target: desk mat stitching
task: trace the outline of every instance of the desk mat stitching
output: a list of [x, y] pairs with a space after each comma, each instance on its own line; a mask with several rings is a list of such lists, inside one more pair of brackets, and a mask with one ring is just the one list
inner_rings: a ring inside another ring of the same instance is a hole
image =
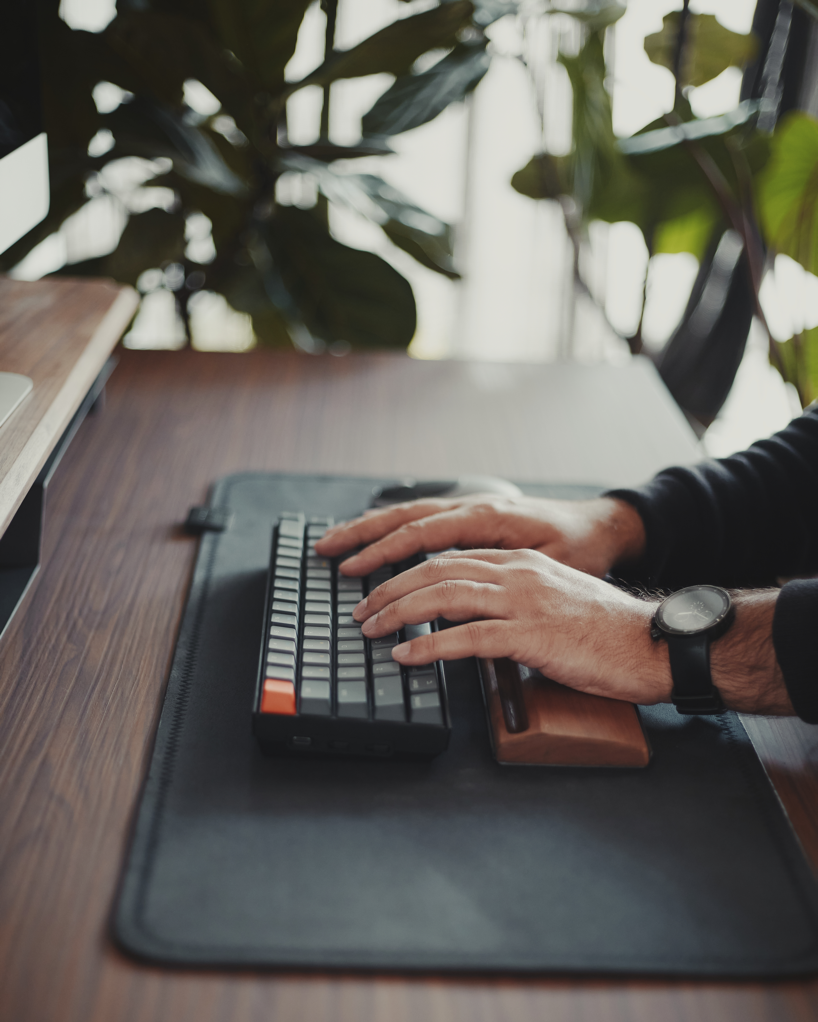
[[[244, 951], [235, 945], [209, 946], [204, 959], [201, 946], [170, 940], [152, 932], [141, 916], [161, 830], [199, 651], [201, 625], [221, 534], [202, 536], [196, 560], [186, 606], [183, 614], [163, 706], [171, 710], [167, 724], [160, 718], [149, 774], [141, 800], [137, 833], [143, 818], [149, 821], [146, 836], [140, 844], [138, 833], [134, 837], [129, 869], [124, 877], [116, 925], [127, 950], [138, 950], [141, 943], [130, 920], [155, 947], [144, 954], [156, 960], [155, 944], [188, 958], [188, 964], [226, 961], [235, 966], [259, 965], [270, 967], [269, 957], [258, 958], [258, 949], [249, 944]], [[802, 858], [796, 839], [788, 844], [780, 827], [781, 817], [789, 823], [749, 740], [743, 741], [735, 731], [746, 731], [732, 712], [716, 720], [719, 727], [735, 750], [739, 769], [783, 861], [790, 884], [798, 893], [806, 893], [797, 875], [796, 859]], [[656, 964], [675, 962], [672, 958], [655, 954], [641, 966], [634, 956], [596, 955], [597, 967], [589, 970], [587, 964], [559, 966], [558, 971], [596, 971], [625, 966], [625, 972], [656, 971]], [[338, 478], [330, 476], [305, 476], [294, 473], [238, 473], [218, 481], [211, 489], [210, 500], [227, 503], [235, 485], [243, 481], [270, 477], [313, 480]], [[458, 971], [458, 965], [442, 969], [420, 955], [415, 964], [408, 964], [404, 952], [384, 953], [375, 969], [388, 968], [390, 958], [396, 967], [406, 970]], [[312, 950], [312, 955], [331, 954], [340, 968], [361, 967], [353, 952], [348, 965], [343, 964], [344, 954], [330, 946]], [[543, 966], [498, 966], [503, 972], [539, 973], [556, 971]], [[810, 921], [814, 941], [795, 958], [801, 961], [815, 949], [818, 932], [814, 916]], [[295, 949], [293, 962], [281, 956], [274, 967], [298, 967], [299, 949]], [[710, 956], [713, 963], [728, 962], [735, 969], [735, 959]], [[815, 962], [803, 968], [814, 972]], [[305, 969], [334, 967], [306, 965]], [[768, 955], [762, 960], [767, 966], [772, 958]], [[462, 968], [473, 970], [465, 959]], [[135, 910], [128, 920], [128, 906]], [[785, 960], [795, 965], [791, 954]], [[184, 650], [180, 648], [183, 637], [186, 641]], [[707, 974], [697, 970], [692, 974]]]

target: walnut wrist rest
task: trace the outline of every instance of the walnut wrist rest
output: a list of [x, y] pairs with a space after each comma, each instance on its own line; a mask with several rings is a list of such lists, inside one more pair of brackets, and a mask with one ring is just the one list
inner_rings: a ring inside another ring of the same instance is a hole
[[607, 767], [646, 767], [652, 752], [643, 731], [637, 708], [630, 703], [575, 691], [545, 678], [540, 674], [504, 658], [478, 660], [495, 759], [501, 764], [514, 764]]

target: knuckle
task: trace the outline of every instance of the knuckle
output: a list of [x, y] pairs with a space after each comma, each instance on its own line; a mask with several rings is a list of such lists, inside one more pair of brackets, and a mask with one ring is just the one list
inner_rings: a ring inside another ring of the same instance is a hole
[[430, 578], [435, 579], [442, 577], [447, 567], [445, 559], [441, 557], [437, 557], [431, 560], [430, 560], [425, 563], [425, 572]]
[[453, 602], [458, 596], [460, 591], [460, 587], [457, 581], [449, 579], [440, 582], [438, 587], [441, 598], [447, 603]]

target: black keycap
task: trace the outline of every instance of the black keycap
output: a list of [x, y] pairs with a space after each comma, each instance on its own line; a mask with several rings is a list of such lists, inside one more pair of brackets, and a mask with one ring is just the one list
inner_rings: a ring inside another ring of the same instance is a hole
[[325, 639], [327, 640], [331, 639], [331, 627], [308, 625], [304, 628], [305, 641], [309, 638]]
[[317, 665], [308, 664], [302, 666], [302, 678], [307, 678], [315, 680], [321, 680], [330, 681], [330, 671], [329, 667]]
[[[306, 613], [304, 619], [304, 625], [316, 625], [323, 626], [327, 629], [331, 627], [331, 618], [329, 614], [310, 613]], [[305, 635], [307, 634], [305, 629]]]
[[393, 634], [370, 640], [372, 649], [391, 648], [399, 643], [399, 637], [397, 633], [391, 633]]
[[277, 625], [285, 625], [295, 628], [297, 624], [297, 617], [293, 614], [273, 613], [271, 616], [271, 623]]
[[402, 687], [400, 677], [375, 678], [373, 687], [374, 695], [375, 718], [381, 720], [388, 720], [405, 721], [405, 710]]
[[362, 639], [356, 640], [342, 640], [337, 642], [337, 649], [339, 653], [364, 653], [364, 644]]
[[338, 632], [338, 640], [347, 639], [360, 639], [362, 634], [360, 627], [356, 622], [356, 627], [339, 627]]
[[420, 636], [430, 634], [431, 632], [431, 626], [427, 623], [421, 623], [423, 624], [407, 625], [404, 628], [405, 641], [409, 641]]
[[330, 658], [329, 653], [323, 653], [309, 650], [305, 650], [302, 656], [302, 660], [303, 664], [320, 665], [330, 665]]
[[270, 637], [289, 639], [295, 641], [297, 637], [295, 628], [276, 625], [270, 627]]
[[365, 667], [361, 666], [351, 666], [349, 667], [342, 667], [338, 668], [337, 673], [338, 682], [344, 681], [359, 680], [364, 681], [366, 677]]
[[268, 643], [268, 649], [287, 653], [295, 655], [296, 650], [296, 645], [295, 641], [279, 638], [271, 638]]
[[373, 663], [386, 662], [392, 662], [392, 656], [391, 651], [393, 647], [378, 648], [372, 648], [371, 658]]
[[337, 663], [339, 667], [354, 666], [365, 666], [365, 659], [363, 653], [357, 653], [339, 652], [337, 656]]
[[331, 710], [330, 697], [330, 685], [328, 681], [322, 680], [304, 679], [301, 684], [300, 699], [300, 713], [305, 714], [321, 715], [325, 716], [329, 715]]
[[410, 693], [421, 693], [431, 691], [436, 691], [438, 686], [436, 673], [415, 674], [410, 674], [408, 680], [408, 686]]
[[268, 651], [267, 658], [268, 668], [270, 664], [279, 665], [293, 669], [296, 667], [296, 659], [294, 654], [272, 650]]
[[305, 638], [302, 643], [304, 650], [307, 650], [330, 653], [330, 643], [329, 638]]
[[343, 682], [339, 681], [337, 689], [337, 711], [339, 717], [368, 717], [368, 712], [366, 690], [366, 685], [364, 681], [355, 681]]
[[389, 660], [389, 662], [373, 663], [372, 669], [373, 677], [380, 677], [390, 675], [400, 675], [400, 666], [397, 662]]
[[439, 696], [436, 692], [410, 695], [411, 723], [419, 723], [439, 725], [443, 725], [443, 719]]

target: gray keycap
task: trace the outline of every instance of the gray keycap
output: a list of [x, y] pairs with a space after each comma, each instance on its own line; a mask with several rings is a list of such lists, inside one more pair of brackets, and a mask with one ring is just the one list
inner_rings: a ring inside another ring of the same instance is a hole
[[350, 615], [338, 615], [338, 623], [340, 627], [349, 627], [359, 623]]
[[311, 569], [330, 569], [332, 563], [327, 559], [314, 556], [307, 557], [307, 567]]
[[361, 666], [351, 666], [347, 667], [341, 667], [337, 669], [337, 677], [339, 682], [353, 680], [365, 680], [366, 674], [365, 667]]
[[331, 639], [331, 627], [326, 627], [313, 625], [309, 625], [304, 628], [305, 638]]
[[413, 723], [420, 723], [442, 725], [443, 719], [439, 696], [436, 692], [414, 695], [410, 696], [411, 719]]
[[391, 650], [395, 647], [389, 646], [390, 647], [377, 648], [373, 648], [371, 658], [373, 663], [384, 662], [388, 662], [392, 661], [392, 655]]
[[422, 693], [430, 691], [436, 691], [438, 686], [437, 681], [437, 677], [435, 673], [427, 673], [423, 674], [410, 674], [408, 681], [408, 686], [411, 693]]
[[325, 521], [320, 523], [307, 524], [307, 535], [311, 538], [316, 539], [321, 537], [329, 526]]
[[[286, 601], [280, 600], [274, 600], [272, 610], [297, 615], [298, 611], [298, 606], [294, 599]], [[292, 596], [293, 594], [288, 593], [287, 596]]]
[[330, 702], [330, 686], [329, 681], [308, 679], [304, 679], [301, 684], [300, 697], [300, 710], [301, 714], [329, 715], [331, 707]]
[[270, 638], [268, 645], [268, 649], [289, 653], [294, 655], [296, 651], [296, 644], [294, 641], [280, 638]]
[[318, 578], [316, 578], [308, 572], [308, 580], [309, 578], [308, 589], [325, 591], [329, 592], [331, 589], [331, 584], [329, 580]]
[[331, 571], [328, 569], [314, 568], [308, 566], [306, 573], [307, 580], [331, 580]]
[[274, 589], [273, 598], [275, 602], [282, 602], [286, 600], [293, 602], [297, 602], [298, 598], [298, 593], [293, 591], [278, 588]]
[[374, 692], [375, 718], [381, 720], [390, 720], [405, 721], [405, 709], [401, 681], [399, 677], [387, 677], [374, 680]]
[[330, 653], [330, 643], [329, 638], [305, 638], [303, 641], [303, 649], [308, 650]]
[[[304, 625], [318, 625], [327, 628], [331, 627], [331, 618], [329, 614], [306, 613], [304, 619]], [[305, 635], [307, 634], [305, 629]]]
[[278, 542], [277, 550], [295, 551], [297, 553], [290, 553], [291, 556], [302, 556], [303, 541], [297, 538], [285, 536], [280, 536]]
[[342, 576], [338, 576], [337, 585], [338, 592], [362, 593], [363, 589], [363, 584], [361, 579]]
[[318, 601], [307, 601], [305, 604], [305, 612], [309, 614], [324, 614], [328, 616], [330, 615], [330, 606], [326, 603]]
[[294, 669], [296, 664], [296, 660], [295, 655], [290, 653], [272, 650], [268, 650], [267, 659], [268, 668], [270, 664], [279, 665]]
[[361, 639], [361, 632], [360, 626], [356, 623], [356, 627], [339, 627], [338, 632], [338, 639]]
[[276, 557], [276, 570], [284, 568], [300, 570], [301, 566], [301, 560], [293, 557], [281, 555]]
[[324, 680], [329, 681], [330, 677], [330, 669], [324, 666], [308, 664], [302, 666], [302, 678], [307, 678], [317, 680]]
[[337, 649], [339, 653], [364, 653], [364, 644], [362, 639], [356, 640], [342, 640], [337, 642]]
[[397, 633], [393, 633], [389, 635], [371, 640], [371, 645], [372, 649], [391, 648], [399, 643], [399, 637]]
[[279, 578], [276, 575], [275, 580], [275, 588], [279, 589], [296, 591], [300, 590], [300, 582], [296, 579]]
[[330, 604], [331, 602], [331, 593], [328, 591], [315, 590], [310, 583], [309, 585], [305, 594], [305, 600], [320, 602]]
[[285, 614], [281, 613], [273, 613], [271, 616], [271, 623], [277, 625], [285, 625], [295, 628], [297, 625], [297, 618], [295, 614], [289, 613]]
[[286, 681], [295, 682], [295, 669], [286, 667], [278, 664], [266, 664], [265, 678], [269, 678]]
[[295, 628], [276, 625], [270, 627], [270, 637], [289, 639], [295, 641], [297, 637]]
[[373, 663], [372, 669], [373, 677], [378, 677], [390, 675], [400, 675], [400, 666], [397, 662], [389, 660], [389, 662]]
[[309, 650], [305, 650], [302, 656], [302, 662], [305, 664], [329, 665], [330, 661], [329, 653], [323, 653]]
[[366, 685], [364, 681], [355, 681], [343, 682], [339, 681], [337, 689], [337, 712], [339, 717], [368, 717], [368, 712], [366, 690]]
[[279, 537], [295, 538], [298, 539], [303, 537], [305, 526], [303, 521], [293, 521], [282, 519], [279, 523]]
[[339, 667], [354, 666], [363, 666], [365, 663], [365, 659], [363, 653], [346, 653], [342, 652], [337, 655], [337, 663]]
[[405, 640], [408, 641], [417, 637], [431, 633], [431, 626], [427, 623], [421, 623], [423, 624], [407, 625], [404, 628]]
[[300, 570], [276, 565], [274, 577], [274, 585], [278, 585], [280, 579], [300, 580], [301, 575]]

